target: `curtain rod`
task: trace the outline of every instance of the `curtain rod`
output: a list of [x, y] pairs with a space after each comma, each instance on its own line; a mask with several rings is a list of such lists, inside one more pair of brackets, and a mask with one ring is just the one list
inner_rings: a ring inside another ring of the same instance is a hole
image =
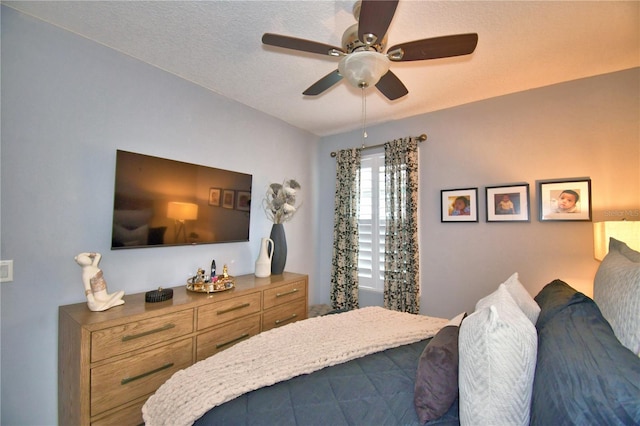
[[[363, 150], [377, 148], [384, 146], [384, 144], [377, 144], [379, 145], [363, 146], [361, 149]], [[421, 135], [416, 137], [420, 143], [427, 140], [427, 135], [425, 134], [421, 134]], [[336, 157], [337, 153], [335, 151], [330, 153], [331, 157]]]

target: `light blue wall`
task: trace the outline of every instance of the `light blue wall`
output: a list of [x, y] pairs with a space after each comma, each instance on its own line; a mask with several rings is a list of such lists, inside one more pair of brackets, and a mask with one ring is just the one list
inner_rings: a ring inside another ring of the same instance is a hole
[[[2, 425], [55, 425], [57, 417], [57, 306], [84, 300], [80, 272], [72, 257], [80, 251], [93, 250], [103, 252], [102, 266], [111, 289], [135, 293], [162, 285], [179, 285], [191, 272], [215, 258], [230, 265], [232, 273], [252, 273], [260, 238], [268, 234], [271, 225], [254, 203], [249, 243], [109, 251], [115, 150], [122, 149], [250, 173], [254, 176], [253, 198], [259, 200], [268, 183], [293, 176], [303, 184], [304, 207], [286, 227], [289, 250], [287, 269], [310, 274], [310, 300], [316, 303], [329, 301], [335, 162], [328, 152], [361, 144], [358, 132], [319, 138], [130, 58], [2, 7], [1, 258], [15, 260], [15, 282], [0, 285], [2, 404]], [[635, 69], [488, 100], [368, 128], [369, 142], [375, 144], [399, 137], [427, 133], [430, 139], [420, 147], [421, 186], [420, 197], [422, 314], [448, 316], [473, 308], [474, 302], [516, 271], [532, 294], [553, 278], [562, 278], [588, 293], [598, 263], [592, 259], [591, 223], [538, 223], [535, 179], [589, 176], [593, 179], [594, 219], [603, 220], [607, 211], [640, 210], [640, 69]], [[484, 186], [530, 182], [533, 220], [527, 224], [485, 223]], [[479, 187], [480, 222], [476, 224], [440, 224], [440, 189]]]
[[[518, 272], [524, 285], [534, 296], [547, 282], [560, 277], [588, 295], [592, 294], [593, 278], [599, 263], [593, 259], [593, 232], [591, 222], [538, 222], [536, 180], [587, 177], [592, 179], [593, 218], [596, 222], [619, 217], [620, 213], [629, 212], [627, 219], [640, 221], [640, 68], [623, 71], [495, 98], [368, 128], [368, 144], [373, 145], [397, 138], [428, 133], [428, 140], [420, 145], [420, 190], [419, 194], [420, 238], [421, 313], [434, 316], [451, 317], [464, 310], [471, 312], [477, 300], [490, 292], [513, 273]], [[531, 195], [531, 223], [486, 223], [485, 187], [529, 182]], [[362, 145], [360, 131], [323, 138], [318, 151], [319, 188], [319, 229], [331, 228], [336, 160], [329, 155], [331, 151]], [[440, 223], [440, 191], [446, 189], [478, 187], [479, 223]], [[318, 245], [319, 282], [326, 283], [330, 280], [332, 234], [322, 232]], [[366, 304], [374, 303], [370, 294], [366, 294]]]
[[[48, 425], [57, 423], [57, 306], [85, 301], [79, 266], [73, 261], [76, 254], [87, 250], [103, 253], [101, 264], [110, 290], [125, 290], [126, 294], [179, 285], [200, 266], [208, 265], [213, 257], [219, 264], [227, 263], [232, 274], [252, 273], [261, 237], [268, 235], [271, 226], [259, 205], [268, 183], [294, 177], [301, 182], [304, 206], [286, 228], [289, 252], [287, 270], [314, 274], [313, 222], [315, 146], [318, 138], [254, 110], [214, 94], [195, 85], [92, 42], [2, 7], [1, 259], [14, 259], [14, 282], [0, 284], [1, 318], [2, 425]], [[196, 246], [110, 251], [115, 156], [116, 148], [253, 174], [253, 199], [250, 242]], [[313, 276], [310, 281], [312, 294], [314, 290]]]

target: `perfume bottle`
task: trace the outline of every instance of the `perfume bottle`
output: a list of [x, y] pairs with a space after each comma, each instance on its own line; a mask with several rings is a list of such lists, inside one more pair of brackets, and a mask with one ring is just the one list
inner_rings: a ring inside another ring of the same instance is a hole
[[211, 263], [211, 272], [210, 277], [211, 281], [214, 281], [215, 278], [213, 277], [216, 277], [216, 263], [214, 258]]

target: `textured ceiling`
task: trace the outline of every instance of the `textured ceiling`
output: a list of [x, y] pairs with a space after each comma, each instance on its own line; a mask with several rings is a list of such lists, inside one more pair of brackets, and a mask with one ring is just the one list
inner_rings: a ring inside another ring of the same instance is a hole
[[[351, 12], [354, 1], [265, 1], [78, 1], [72, 2], [2, 1], [6, 5], [117, 50], [320, 136], [353, 130], [361, 127], [362, 93], [343, 81], [318, 97], [306, 97], [301, 93], [314, 82], [337, 68], [337, 59], [264, 46], [260, 42], [263, 33], [269, 32], [313, 40], [340, 47], [344, 29], [356, 22]], [[368, 125], [376, 124], [515, 92], [581, 78], [640, 66], [640, 1], [574, 1], [427, 1], [401, 0], [389, 29], [388, 46], [418, 39], [476, 31], [479, 36], [478, 48], [471, 56], [406, 63], [392, 63], [392, 69], [409, 90], [409, 95], [391, 102], [373, 88], [366, 91]]]

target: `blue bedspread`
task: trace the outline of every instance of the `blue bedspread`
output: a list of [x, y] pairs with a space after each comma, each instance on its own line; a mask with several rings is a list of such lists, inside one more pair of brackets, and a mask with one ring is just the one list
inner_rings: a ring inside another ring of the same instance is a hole
[[[197, 421], [195, 425], [320, 425], [419, 425], [413, 402], [414, 380], [419, 357], [429, 339], [383, 351], [299, 377], [248, 393], [211, 410]], [[459, 425], [457, 400], [446, 415], [427, 425]]]

